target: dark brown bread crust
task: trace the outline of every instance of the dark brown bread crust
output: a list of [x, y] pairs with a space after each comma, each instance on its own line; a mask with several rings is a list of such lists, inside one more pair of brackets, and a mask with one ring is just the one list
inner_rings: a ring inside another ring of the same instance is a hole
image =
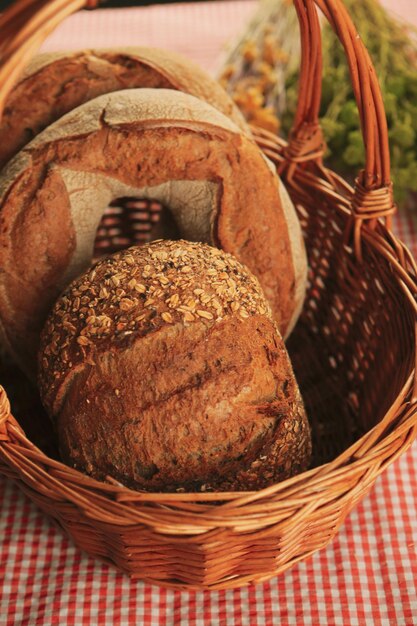
[[[236, 126], [206, 103], [176, 91], [143, 89], [120, 92], [101, 97], [80, 107], [43, 132], [9, 164], [0, 180], [5, 193], [0, 201], [0, 264], [4, 272], [0, 276], [0, 320], [4, 327], [5, 341], [22, 366], [30, 365], [37, 351], [40, 330], [52, 303], [68, 281], [67, 269], [76, 254], [77, 237], [76, 228], [87, 221], [98, 202], [94, 196], [87, 207], [78, 206], [75, 218], [72, 212], [68, 176], [72, 177], [73, 187], [84, 189], [84, 174], [103, 176], [99, 186], [111, 185], [114, 180], [129, 186], [157, 186], [170, 181], [202, 181], [216, 186], [215, 206], [207, 219], [200, 212], [194, 219], [194, 235], [186, 238], [207, 241], [232, 253], [257, 274], [284, 337], [297, 307], [296, 256], [293, 251], [289, 232], [292, 226], [282, 206], [278, 179], [265, 162], [261, 153], [252, 140], [240, 133]], [[150, 109], [143, 114], [145, 119], [140, 119], [140, 112], [145, 105]], [[304, 248], [300, 238], [299, 250], [304, 260]], [[91, 261], [89, 256], [84, 259], [83, 271]], [[199, 233], [206, 228], [208, 232], [206, 237]]]
[[136, 47], [138, 48], [84, 50], [73, 52], [49, 53], [38, 55], [29, 65], [24, 75], [8, 97], [0, 125], [0, 168], [37, 134], [68, 112], [82, 104], [103, 94], [121, 90], [141, 87], [177, 89], [203, 99], [228, 116], [243, 130], [249, 134], [249, 129], [236, 106], [219, 84], [196, 65], [181, 55], [158, 49]]
[[239, 490], [258, 489], [293, 475], [308, 466], [311, 451], [310, 430], [286, 350], [256, 279], [231, 256], [205, 245], [180, 242], [155, 242], [146, 248], [132, 248], [100, 262], [89, 272], [73, 283], [54, 308], [43, 331], [39, 358], [41, 395], [50, 414], [56, 421], [63, 457], [78, 468], [99, 478], [109, 475], [132, 487], [156, 491], [189, 490]]

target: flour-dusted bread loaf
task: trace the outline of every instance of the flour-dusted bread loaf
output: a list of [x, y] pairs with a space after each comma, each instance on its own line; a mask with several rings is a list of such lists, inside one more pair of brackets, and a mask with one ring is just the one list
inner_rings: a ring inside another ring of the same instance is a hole
[[138, 47], [46, 53], [38, 55], [29, 63], [21, 78], [8, 97], [0, 124], [0, 168], [37, 134], [66, 113], [82, 104], [103, 94], [126, 89], [143, 87], [176, 89], [203, 99], [228, 116], [245, 132], [249, 131], [241, 113], [220, 85], [197, 65], [179, 54], [154, 48]]
[[108, 475], [130, 486], [152, 490], [198, 489], [233, 490], [257, 489], [295, 474], [308, 466], [311, 447], [309, 426], [287, 353], [259, 284], [252, 274], [230, 255], [204, 244], [161, 241], [146, 246], [130, 248], [100, 261], [72, 284], [54, 306], [43, 331], [39, 356], [40, 388], [44, 404], [56, 425], [63, 457], [76, 467], [100, 479]]
[[104, 210], [114, 198], [128, 196], [158, 199], [170, 209], [182, 238], [206, 242], [232, 253], [258, 277], [283, 335], [287, 335], [298, 315], [303, 301], [306, 279], [306, 257], [298, 220], [284, 188], [273, 169], [253, 141], [242, 133], [233, 122], [208, 104], [192, 96], [177, 91], [161, 89], [138, 89], [119, 92], [100, 97], [72, 111], [40, 134], [8, 164], [0, 177], [0, 298], [0, 320], [7, 345], [22, 365], [28, 367], [38, 348], [39, 333], [50, 307], [60, 292], [91, 263], [96, 232]]

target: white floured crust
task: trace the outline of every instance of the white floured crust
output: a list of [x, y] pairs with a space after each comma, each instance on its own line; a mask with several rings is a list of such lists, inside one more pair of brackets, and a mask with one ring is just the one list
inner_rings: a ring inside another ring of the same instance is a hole
[[144, 124], [148, 129], [176, 125], [184, 128], [192, 127], [194, 122], [200, 126], [205, 123], [213, 127], [217, 126], [240, 136], [240, 131], [231, 120], [206, 103], [192, 96], [176, 91], [161, 89], [156, 94], [154, 89], [141, 89], [139, 90], [127, 90], [101, 96], [69, 113], [60, 120], [47, 128], [30, 142], [4, 169], [0, 176], [0, 203], [17, 178], [30, 166], [33, 152], [46, 144], [76, 137], [85, 136], [100, 130], [105, 124], [110, 127], [134, 124]]
[[279, 178], [280, 196], [282, 205], [287, 221], [293, 261], [295, 281], [294, 310], [284, 335], [284, 339], [288, 337], [292, 331], [298, 319], [302, 309], [306, 292], [308, 267], [306, 253], [300, 224], [293, 204], [283, 182]]
[[104, 211], [113, 199], [119, 197], [135, 197], [159, 201], [164, 206], [169, 207], [180, 232], [189, 241], [211, 242], [211, 216], [215, 214], [217, 203], [218, 184], [208, 181], [173, 180], [151, 187], [133, 187], [113, 178], [96, 173], [81, 172], [63, 168], [57, 168], [60, 176], [65, 183], [71, 207], [71, 214], [74, 225], [77, 244], [74, 254], [60, 283], [62, 289], [87, 268], [93, 255], [96, 232]]
[[5, 102], [4, 112], [0, 125], [0, 168], [37, 134], [68, 112], [101, 95], [127, 89], [144, 88], [169, 88], [189, 93], [209, 103], [234, 121], [239, 128], [249, 136], [251, 135], [249, 128], [238, 108], [217, 81], [204, 72], [200, 67], [181, 55], [154, 48], [136, 47], [96, 49], [41, 54], [34, 57], [27, 67]]
[[[114, 48], [100, 48], [72, 51], [62, 51], [42, 53], [35, 56], [28, 64], [24, 70], [18, 83], [19, 86], [35, 75], [57, 63], [63, 61], [67, 63], [82, 61], [93, 65], [102, 63], [101, 73], [105, 76], [115, 71], [111, 63], [119, 57], [124, 57], [130, 61], [134, 60], [151, 68], [169, 81], [169, 87], [195, 95], [208, 102], [230, 117], [242, 130], [250, 135], [250, 130], [239, 110], [217, 81], [207, 74], [195, 63], [186, 57], [176, 52], [151, 47], [129, 46]], [[146, 87], [151, 85], [143, 84], [135, 87]]]
[[[80, 55], [78, 52], [55, 51], [57, 52], [49, 52], [38, 54], [32, 58], [24, 69], [17, 84], [19, 85], [43, 69], [56, 62], [63, 59], [73, 59]], [[86, 51], [88, 55], [90, 51]]]
[[156, 90], [143, 88], [139, 90], [126, 90], [100, 96], [69, 113], [57, 123], [53, 124], [32, 140], [29, 146], [30, 152], [44, 144], [80, 135], [87, 135], [100, 129], [104, 124], [112, 127], [139, 123], [145, 125], [149, 128], [160, 127], [178, 122], [186, 128], [195, 121], [200, 125], [206, 123], [240, 135], [240, 130], [231, 120], [202, 100], [181, 92], [165, 89]]
[[122, 196], [147, 197], [168, 204], [181, 236], [197, 241], [206, 241], [232, 253], [257, 276], [271, 305], [276, 320], [284, 336], [294, 321], [294, 309], [299, 309], [301, 296], [305, 287], [305, 263], [295, 215], [286, 197], [284, 208], [279, 180], [253, 141], [241, 133], [231, 120], [209, 105], [188, 94], [166, 89], [137, 89], [100, 96], [71, 112], [36, 137], [8, 166], [0, 176], [0, 226], [0, 263], [6, 270], [0, 277], [0, 316], [16, 355], [23, 364], [28, 364], [37, 348], [39, 332], [51, 302], [73, 277], [90, 263], [97, 226], [109, 201]]

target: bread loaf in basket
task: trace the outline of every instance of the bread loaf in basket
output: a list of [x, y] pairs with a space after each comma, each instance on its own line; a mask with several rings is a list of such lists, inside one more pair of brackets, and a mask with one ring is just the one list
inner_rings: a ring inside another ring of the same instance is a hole
[[[99, 482], [47, 456], [28, 439], [13, 416], [4, 391], [0, 397], [0, 470], [18, 482], [38, 506], [55, 519], [87, 553], [107, 560], [129, 574], [159, 584], [190, 589], [225, 589], [268, 579], [322, 548], [332, 539], [350, 510], [369, 490], [377, 476], [410, 445], [417, 435], [416, 378], [416, 265], [409, 252], [389, 228], [393, 209], [387, 132], [380, 93], [371, 62], [341, 0], [293, 0], [300, 19], [303, 55], [297, 118], [288, 144], [265, 132], [254, 131], [258, 144], [280, 171], [300, 217], [309, 258], [310, 276], [304, 309], [288, 345], [312, 427], [314, 456], [312, 469], [265, 489], [246, 492], [154, 494], [137, 492], [118, 485]], [[321, 66], [318, 6], [337, 32], [347, 54], [364, 133], [366, 165], [354, 188], [323, 165], [324, 142], [318, 126]], [[0, 17], [4, 56], [0, 72], [0, 98], [3, 104], [23, 65], [45, 35], [72, 10], [78, 9], [82, 2], [54, 3], [26, 3], [15, 22], [16, 12]], [[23, 22], [26, 26], [26, 44], [13, 56], [13, 36]]]

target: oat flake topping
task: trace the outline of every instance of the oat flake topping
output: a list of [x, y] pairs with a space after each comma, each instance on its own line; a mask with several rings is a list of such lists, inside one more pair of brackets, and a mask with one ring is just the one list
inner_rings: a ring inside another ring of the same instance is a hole
[[231, 255], [205, 244], [188, 242], [183, 240], [175, 241], [156, 240], [147, 245], [132, 247], [100, 260], [89, 270], [71, 284], [57, 302], [48, 319], [43, 332], [41, 356], [43, 368], [55, 376], [72, 365], [70, 361], [84, 360], [88, 352], [105, 346], [111, 340], [120, 343], [157, 331], [163, 327], [178, 324], [185, 326], [198, 322], [212, 325], [231, 315], [243, 319], [256, 314], [271, 316], [271, 311], [257, 279]]

